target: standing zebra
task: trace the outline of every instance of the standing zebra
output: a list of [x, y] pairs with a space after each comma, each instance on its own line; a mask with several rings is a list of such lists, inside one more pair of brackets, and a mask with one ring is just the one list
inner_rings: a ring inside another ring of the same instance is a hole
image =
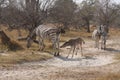
[[78, 51], [81, 47], [81, 54], [83, 57], [82, 48], [82, 44], [85, 44], [85, 42], [82, 38], [78, 37], [78, 38], [71, 39], [67, 41], [61, 46], [59, 47], [61, 48], [65, 48], [63, 47], [70, 46], [71, 47], [67, 57], [68, 57], [70, 53], [72, 50], [73, 48], [72, 58], [74, 55], [75, 49], [76, 51], [76, 56]]
[[99, 42], [101, 39], [101, 49], [104, 49], [105, 51], [106, 45], [107, 36], [108, 32], [108, 29], [106, 25], [99, 25], [101, 26], [97, 26], [99, 27], [93, 31], [92, 36], [92, 37], [95, 41], [95, 48], [96, 46], [99, 50]]
[[39, 25], [38, 27], [33, 30], [33, 31], [29, 36], [27, 40], [27, 47], [29, 48], [30, 47], [32, 42], [33, 42], [34, 36], [38, 36], [39, 46], [39, 50], [44, 50], [45, 46], [44, 41], [44, 39], [48, 39], [51, 40], [53, 47], [53, 48], [55, 51], [54, 56], [58, 56], [59, 54], [59, 45], [60, 35], [61, 33], [65, 33], [64, 29], [51, 26], [43, 25]]

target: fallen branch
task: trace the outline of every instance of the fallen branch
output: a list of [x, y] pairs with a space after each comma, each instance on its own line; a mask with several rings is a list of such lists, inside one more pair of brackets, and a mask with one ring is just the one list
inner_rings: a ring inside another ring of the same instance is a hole
[[0, 30], [0, 34], [1, 42], [3, 45], [7, 46], [8, 49], [13, 51], [23, 49], [21, 45], [20, 45], [16, 42], [11, 40], [5, 33], [4, 31]]
[[26, 41], [27, 39], [27, 37], [18, 37], [17, 40], [20, 41]]

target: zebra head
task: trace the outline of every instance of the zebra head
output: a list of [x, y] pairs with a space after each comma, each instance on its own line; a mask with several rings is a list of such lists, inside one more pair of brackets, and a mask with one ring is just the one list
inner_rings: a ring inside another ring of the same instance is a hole
[[98, 26], [97, 30], [99, 34], [109, 33], [108, 32], [108, 27], [105, 25], [102, 25]]
[[29, 36], [28, 34], [27, 43], [27, 48], [30, 48], [31, 46], [31, 45], [36, 38], [36, 35], [34, 31], [32, 33], [31, 32]]
[[65, 34], [65, 30], [63, 28], [59, 27], [58, 30], [57, 34], [58, 32], [58, 34], [61, 33]]
[[101, 25], [100, 28], [101, 34], [107, 34], [108, 32], [108, 27], [105, 25]]
[[33, 41], [33, 39], [29, 36], [27, 39], [27, 48], [30, 48]]

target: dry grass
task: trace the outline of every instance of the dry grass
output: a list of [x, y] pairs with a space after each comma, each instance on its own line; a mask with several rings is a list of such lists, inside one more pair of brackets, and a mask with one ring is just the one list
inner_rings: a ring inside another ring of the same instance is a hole
[[54, 73], [56, 74], [51, 74], [49, 77], [50, 80], [120, 80], [120, 73], [115, 73], [117, 74], [113, 73], [108, 73], [108, 74], [97, 71], [85, 71], [87, 72], [76, 71], [66, 70], [68, 69], [64, 70], [62, 72], [62, 70], [58, 72]]
[[84, 29], [82, 30], [73, 30], [67, 31], [65, 35], [62, 36], [73, 37], [79, 37], [77, 36], [83, 37], [87, 37], [91, 36], [91, 33], [87, 33]]
[[[16, 30], [14, 30], [11, 32], [7, 31], [5, 27], [2, 27], [2, 28], [9, 37], [13, 40], [13, 44], [15, 44], [20, 43], [16, 46], [22, 46], [20, 47], [24, 49], [23, 50], [19, 50], [12, 52], [13, 51], [9, 52], [6, 53], [10, 56], [2, 55], [0, 55], [0, 64], [9, 64], [20, 63], [26, 61], [32, 61], [41, 60], [50, 57], [49, 53], [47, 56], [46, 56], [39, 54], [31, 54], [32, 51], [34, 51], [34, 52], [38, 50], [38, 45], [33, 43], [31, 48], [29, 49], [26, 48], [26, 41], [17, 41], [18, 34]], [[82, 30], [74, 30], [66, 31], [66, 34], [62, 34], [60, 41], [63, 42], [64, 42], [70, 39], [71, 38], [77, 37], [81, 37], [87, 39], [91, 39], [91, 35], [92, 33], [87, 33], [85, 29], [80, 29]], [[54, 51], [52, 48], [51, 43], [52, 42], [46, 41], [45, 40], [46, 47], [44, 51], [44, 52], [48, 52], [50, 53]], [[115, 29], [111, 28], [110, 31], [110, 35], [114, 36], [114, 34], [115, 36], [117, 31], [117, 35], [120, 35], [120, 29]], [[28, 33], [26, 31], [22, 30], [22, 34], [23, 36], [27, 36]], [[3, 50], [1, 49], [5, 50], [6, 48], [5, 46], [1, 46], [0, 44], [0, 49]], [[91, 30], [91, 32], [95, 29], [93, 27]], [[14, 46], [12, 48], [14, 49], [18, 47]]]
[[36, 61], [45, 60], [51, 58], [52, 58], [52, 56], [46, 53], [35, 51], [29, 50], [31, 51], [25, 50], [27, 51], [22, 51], [12, 52], [8, 52], [4, 54], [1, 54], [0, 57], [0, 65], [3, 66], [13, 65], [19, 63], [27, 62]]
[[64, 33], [63, 35], [62, 33], [61, 40], [59, 41], [64, 42], [72, 38], [79, 37], [89, 39], [91, 39], [91, 34], [93, 33], [87, 33], [84, 29], [82, 30], [74, 30], [66, 31], [65, 35]]
[[102, 73], [98, 71], [85, 71], [87, 72], [73, 71], [75, 70], [71, 71], [66, 69], [67, 70], [57, 72], [57, 73], [50, 75], [50, 79], [53, 80], [51, 79], [58, 80], [120, 80], [120, 73], [109, 73], [105, 74], [107, 73]]
[[117, 54], [115, 58], [115, 59], [120, 60], [120, 54]]
[[110, 28], [109, 35], [112, 37], [118, 37], [120, 34], [120, 28]]
[[112, 74], [113, 73], [109, 74], [108, 74], [99, 78], [95, 79], [98, 80], [120, 80], [120, 73]]
[[[7, 35], [7, 36], [11, 38], [11, 42], [12, 42], [10, 46], [1, 45], [3, 43], [0, 43], [0, 51], [2, 52], [3, 50], [3, 52], [7, 49], [9, 49], [9, 51], [4, 53], [1, 53], [0, 55], [0, 66], [7, 66], [7, 67], [18, 63], [27, 62], [36, 61], [43, 60], [53, 57], [49, 54], [44, 52], [40, 52], [36, 51], [38, 50], [38, 45], [36, 44], [32, 44], [32, 47], [29, 49], [26, 48], [26, 41], [17, 41], [18, 35], [17, 31], [15, 30], [14, 30], [10, 32], [7, 30], [6, 31], [6, 27], [2, 27], [2, 31], [3, 29], [4, 31]], [[28, 33], [26, 31], [22, 30], [22, 35], [25, 37]], [[47, 48], [48, 50], [48, 47]]]
[[11, 41], [11, 44], [7, 45], [7, 48], [11, 51], [13, 51], [22, 50], [23, 48], [19, 43], [15, 41]]

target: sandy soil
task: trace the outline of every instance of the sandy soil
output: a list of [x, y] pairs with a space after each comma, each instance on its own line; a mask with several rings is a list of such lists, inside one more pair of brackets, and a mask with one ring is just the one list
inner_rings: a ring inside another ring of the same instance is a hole
[[120, 73], [120, 67], [119, 69], [120, 63], [120, 62], [116, 60], [115, 61], [115, 56], [120, 53], [120, 39], [116, 39], [118, 38], [114, 39], [109, 39], [107, 42], [107, 49], [105, 50], [100, 50], [96, 49], [93, 47], [94, 42], [91, 40], [86, 40], [86, 44], [82, 46], [85, 48], [83, 50], [84, 56], [81, 57], [80, 51], [79, 50], [79, 54], [74, 56], [72, 59], [70, 54], [70, 57], [67, 59], [66, 57], [68, 50], [67, 48], [64, 48], [62, 54], [61, 52], [61, 56], [45, 61], [34, 62], [19, 64], [16, 65], [10, 69], [1, 69], [0, 72], [0, 80], [94, 80], [98, 78], [96, 77], [101, 77], [108, 74], [109, 73], [113, 73], [115, 74]]

